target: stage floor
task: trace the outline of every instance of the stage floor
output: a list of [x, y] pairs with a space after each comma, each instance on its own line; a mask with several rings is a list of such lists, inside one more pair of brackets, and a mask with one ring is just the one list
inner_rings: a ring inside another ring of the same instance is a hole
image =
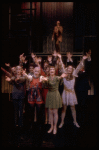
[[[78, 118], [78, 123], [79, 123], [81, 127], [79, 128], [75, 127], [73, 124], [72, 116], [71, 115], [70, 108], [68, 107], [64, 125], [60, 130], [59, 127], [56, 135], [51, 134], [53, 133], [48, 134], [47, 132], [50, 127], [50, 125], [49, 124], [45, 125], [44, 122], [40, 128], [39, 129], [36, 122], [34, 122], [34, 124], [33, 129], [30, 129], [28, 121], [29, 120], [25, 118], [25, 113], [24, 116], [24, 125], [23, 129], [15, 128], [17, 129], [14, 128], [13, 117], [13, 107], [12, 102], [7, 101], [6, 96], [3, 95], [2, 100], [2, 148], [27, 148], [37, 147], [46, 148], [66, 147], [76, 148], [77, 147], [84, 148], [84, 147], [88, 148], [97, 147], [97, 107], [96, 109], [97, 103], [97, 97], [95, 96], [89, 96], [85, 106], [85, 110], [84, 113], [85, 117], [84, 121], [79, 121], [79, 119]], [[59, 111], [59, 117], [58, 126], [60, 122], [60, 120], [61, 108]]]

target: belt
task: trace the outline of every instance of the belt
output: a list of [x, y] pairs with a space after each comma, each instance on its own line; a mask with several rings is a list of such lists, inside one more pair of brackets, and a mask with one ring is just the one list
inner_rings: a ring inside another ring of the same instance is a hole
[[67, 93], [68, 92], [74, 93], [74, 90], [69, 89], [65, 86], [64, 85], [64, 89]]

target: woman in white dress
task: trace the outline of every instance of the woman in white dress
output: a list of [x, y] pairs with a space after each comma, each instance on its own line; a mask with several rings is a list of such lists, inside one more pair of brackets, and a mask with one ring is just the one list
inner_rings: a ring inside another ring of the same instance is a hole
[[77, 122], [76, 119], [76, 112], [75, 105], [78, 104], [77, 99], [74, 88], [75, 82], [75, 76], [76, 78], [79, 71], [82, 67], [84, 64], [84, 60], [87, 59], [87, 56], [83, 56], [83, 58], [75, 70], [72, 65], [69, 65], [65, 70], [66, 73], [68, 74], [66, 78], [63, 78], [64, 88], [62, 95], [63, 104], [63, 108], [61, 116], [61, 122], [59, 126], [60, 129], [63, 125], [64, 124], [64, 120], [66, 113], [67, 106], [71, 105], [70, 106], [72, 114], [73, 120], [74, 125], [79, 128], [80, 127]]

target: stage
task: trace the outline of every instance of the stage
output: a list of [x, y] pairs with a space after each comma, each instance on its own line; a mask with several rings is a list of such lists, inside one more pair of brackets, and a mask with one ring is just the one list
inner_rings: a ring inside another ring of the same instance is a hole
[[[13, 111], [13, 106], [12, 102], [9, 102], [8, 99], [8, 95], [4, 94], [6, 95], [2, 95], [2, 148], [31, 148], [35, 147], [46, 148], [64, 148], [62, 147], [69, 148], [95, 148], [98, 146], [97, 143], [97, 97], [95, 96], [89, 96], [86, 102], [85, 111], [84, 110], [85, 119], [82, 123], [78, 121], [79, 125], [82, 127], [78, 128], [73, 125], [72, 118], [70, 110], [70, 109], [68, 106], [67, 113], [67, 114], [65, 118], [65, 122], [63, 127], [59, 129], [59, 127], [56, 135], [51, 134], [53, 133], [48, 134], [47, 132], [50, 127], [50, 125], [48, 124], [44, 124], [44, 119], [42, 125], [38, 131], [37, 122], [34, 122], [34, 124], [33, 129], [30, 129], [29, 126], [29, 121], [30, 120], [26, 119], [26, 116], [24, 112], [24, 127], [21, 129], [17, 127], [18, 128], [14, 128]], [[59, 117], [61, 112], [61, 108], [59, 111]], [[59, 126], [60, 120], [60, 116], [59, 118], [58, 124]], [[43, 116], [44, 118], [44, 113]]]
[[[52, 133], [48, 134], [47, 132], [50, 128], [50, 124], [44, 124], [45, 119], [44, 104], [42, 111], [42, 125], [38, 127], [37, 122], [34, 122], [33, 129], [30, 128], [29, 119], [27, 115], [27, 107], [25, 108], [24, 113], [24, 125], [22, 128], [14, 127], [14, 111], [12, 97], [12, 86], [5, 79], [5, 73], [1, 71], [1, 90], [2, 112], [2, 148], [31, 148], [35, 147], [46, 148], [95, 148], [98, 146], [97, 141], [97, 103], [98, 99], [97, 90], [98, 59], [97, 40], [97, 30], [96, 26], [97, 16], [97, 3], [57, 2], [19, 2], [15, 3], [2, 3], [2, 39], [1, 62], [1, 67], [5, 68], [8, 72], [9, 68], [4, 64], [9, 62], [11, 67], [19, 65], [19, 56], [24, 53], [26, 57], [27, 63], [27, 74], [29, 70], [29, 64], [33, 62], [33, 60], [31, 57], [31, 53], [34, 53], [37, 57], [41, 57], [42, 59], [41, 67], [43, 68], [44, 61], [52, 54], [56, 47], [55, 38], [52, 42], [52, 37], [54, 30], [57, 21], [60, 21], [60, 24], [63, 28], [62, 37], [62, 41], [59, 43], [60, 49], [59, 53], [61, 54], [64, 65], [66, 66], [67, 51], [68, 52], [72, 53], [72, 57], [74, 61], [74, 67], [76, 68], [83, 56], [91, 49], [91, 65], [88, 79], [91, 88], [88, 92], [88, 97], [83, 107], [81, 107], [81, 112], [79, 112], [80, 108], [76, 105], [77, 115], [77, 120], [81, 128], [77, 128], [73, 123], [73, 120], [70, 109], [70, 106], [68, 106], [67, 113], [64, 124], [63, 128], [58, 128], [57, 134], [53, 135]], [[58, 112], [59, 115], [58, 126], [60, 122], [60, 116], [62, 111], [61, 107]], [[78, 119], [82, 113], [83, 114], [82, 119]]]

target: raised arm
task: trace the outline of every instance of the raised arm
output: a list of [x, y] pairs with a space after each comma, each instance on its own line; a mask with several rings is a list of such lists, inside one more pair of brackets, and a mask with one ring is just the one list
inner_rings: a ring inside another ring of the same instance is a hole
[[2, 67], [1, 66], [1, 70], [7, 75], [5, 76], [11, 77], [11, 73], [10, 73], [7, 71]]
[[88, 58], [87, 56], [83, 56], [83, 57], [79, 64], [73, 72], [73, 76], [78, 77], [77, 73], [78, 75], [78, 73], [84, 65], [84, 60]]
[[19, 58], [19, 65], [22, 66], [24, 66], [22, 65], [27, 63], [26, 56], [24, 56], [24, 53], [20, 55]]
[[27, 74], [25, 70], [23, 70], [23, 74], [24, 76], [19, 78], [22, 80], [20, 81], [25, 80], [29, 80], [31, 82], [33, 78], [32, 76]]
[[59, 30], [61, 33], [62, 35], [63, 31], [63, 27], [61, 26], [60, 25]]
[[67, 77], [68, 74], [64, 73], [59, 77], [61, 79]]
[[54, 40], [55, 28], [55, 26], [53, 31], [52, 38], [52, 42]]
[[40, 82], [44, 82], [43, 83], [48, 81], [48, 77], [40, 76]]
[[67, 62], [73, 62], [72, 55], [70, 52], [67, 52]]
[[65, 68], [60, 54], [57, 55], [60, 59], [62, 69], [62, 72], [65, 73]]
[[17, 83], [16, 84], [22, 83], [26, 81], [26, 79], [31, 79], [31, 77], [27, 77], [24, 75], [25, 76], [16, 77], [14, 76], [10, 77], [6, 76], [5, 79], [5, 80], [11, 84]]
[[34, 62], [34, 59], [36, 55], [33, 54], [35, 53], [31, 53], [31, 56]]
[[15, 77], [11, 77], [5, 76], [5, 80], [11, 84], [13, 84], [15, 80]]
[[22, 66], [23, 66], [23, 57], [24, 53], [20, 55], [19, 58], [19, 65]]

